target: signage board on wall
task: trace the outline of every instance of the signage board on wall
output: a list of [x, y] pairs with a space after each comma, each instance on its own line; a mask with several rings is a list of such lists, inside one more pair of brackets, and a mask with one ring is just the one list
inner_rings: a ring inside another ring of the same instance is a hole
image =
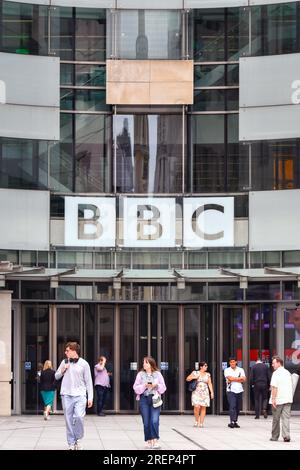
[[[113, 197], [77, 197], [65, 196], [65, 246], [98, 247], [117, 247], [152, 248], [184, 246], [188, 248], [217, 247], [234, 246], [234, 197], [207, 197], [183, 198], [183, 204], [178, 204], [175, 197], [121, 197], [117, 200]], [[118, 201], [118, 215], [116, 209]]]

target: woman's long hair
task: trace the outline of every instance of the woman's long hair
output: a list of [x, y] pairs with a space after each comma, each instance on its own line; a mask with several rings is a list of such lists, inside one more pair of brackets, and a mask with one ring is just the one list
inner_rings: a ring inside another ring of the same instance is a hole
[[[152, 372], [157, 371], [159, 370], [157, 366], [156, 362], [154, 358], [150, 356], [146, 356], [143, 358], [143, 362], [146, 361], [150, 364]], [[143, 364], [142, 365], [140, 371], [144, 371]]]

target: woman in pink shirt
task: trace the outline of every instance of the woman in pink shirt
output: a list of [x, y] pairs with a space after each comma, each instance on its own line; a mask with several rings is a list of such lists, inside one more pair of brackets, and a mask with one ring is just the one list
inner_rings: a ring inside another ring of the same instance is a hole
[[160, 397], [166, 390], [166, 386], [162, 375], [158, 369], [155, 361], [152, 357], [148, 356], [143, 358], [143, 367], [140, 372], [138, 372], [133, 388], [137, 396], [136, 397], [140, 404], [140, 411], [142, 416], [144, 429], [145, 443], [145, 448], [152, 448], [157, 449], [161, 447], [158, 442], [159, 436], [159, 415], [160, 417], [161, 406], [153, 407], [154, 402], [159, 403]]

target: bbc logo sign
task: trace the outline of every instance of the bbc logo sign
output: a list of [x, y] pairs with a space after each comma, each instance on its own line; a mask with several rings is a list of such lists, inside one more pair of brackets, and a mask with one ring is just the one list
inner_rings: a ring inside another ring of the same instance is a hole
[[[184, 246], [188, 248], [215, 247], [234, 246], [234, 197], [199, 197], [183, 198], [182, 204], [176, 204], [176, 199], [171, 197], [121, 197], [117, 200], [113, 197], [67, 197], [65, 199], [65, 246], [95, 247], [113, 247], [117, 245], [121, 247], [152, 248]], [[118, 216], [115, 210], [118, 206]]]

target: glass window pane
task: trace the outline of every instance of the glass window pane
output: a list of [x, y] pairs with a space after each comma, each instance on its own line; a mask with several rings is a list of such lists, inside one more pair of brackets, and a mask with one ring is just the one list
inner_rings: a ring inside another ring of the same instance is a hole
[[165, 10], [117, 10], [117, 57], [123, 59], [181, 59], [181, 16], [180, 12], [175, 10], [171, 11]]
[[76, 134], [75, 147], [76, 175], [76, 191], [81, 192], [110, 192], [112, 187], [112, 173], [111, 142], [111, 117], [107, 115], [88, 115], [80, 114], [75, 116], [75, 130]]
[[72, 191], [73, 187], [73, 121], [72, 123], [73, 117], [71, 114], [66, 114], [60, 113], [60, 141], [52, 146], [51, 150], [50, 165], [50, 187], [56, 191], [67, 192]]
[[133, 252], [132, 257], [133, 269], [168, 269], [169, 265], [169, 253], [159, 252], [151, 252], [145, 253], [137, 252]]
[[106, 87], [106, 67], [101, 65], [89, 64], [81, 64], [75, 66], [75, 85], [86, 86], [101, 86]]
[[106, 252], [102, 253], [95, 253], [95, 269], [109, 269], [112, 267], [111, 260], [111, 253], [109, 252]]
[[0, 250], [0, 261], [9, 261], [15, 264], [18, 264], [19, 262], [19, 258], [18, 251], [12, 251]]
[[243, 300], [243, 289], [240, 289], [238, 283], [228, 283], [224, 284], [216, 283], [208, 283], [208, 300], [218, 300], [222, 301], [227, 300]]
[[37, 264], [37, 253], [34, 251], [22, 251], [21, 254], [21, 264], [25, 266], [36, 266]]
[[2, 41], [0, 41], [2, 51], [13, 53], [39, 55], [48, 55], [48, 7], [23, 3], [15, 3], [3, 1], [0, 5], [2, 11], [0, 15], [0, 28]]
[[221, 86], [225, 85], [225, 65], [220, 64], [218, 65], [198, 65], [194, 67], [194, 74], [195, 72], [194, 81], [194, 86], [197, 87]]
[[193, 192], [220, 192], [225, 190], [225, 184], [224, 177], [225, 173], [224, 142], [224, 115], [196, 115], [192, 117], [192, 134], [193, 156]]
[[[227, 191], [233, 192], [236, 191], [243, 191], [248, 188], [249, 184], [249, 147], [239, 142], [239, 135], [238, 131], [239, 121], [239, 114], [231, 114], [226, 117], [227, 121]], [[235, 205], [238, 204], [237, 198], [235, 198]]]
[[300, 11], [298, 2], [292, 2], [284, 4], [253, 7], [251, 8], [252, 15], [251, 26], [252, 42], [252, 55], [273, 55], [299, 52], [299, 13]]
[[300, 251], [284, 251], [283, 254], [283, 266], [299, 266], [300, 262]]
[[206, 268], [206, 252], [189, 252], [188, 255], [188, 267], [192, 269], [195, 268]]
[[51, 9], [51, 49], [52, 53], [58, 56], [63, 60], [100, 61], [104, 61], [106, 56], [106, 12], [104, 9], [76, 8], [56, 7]]
[[225, 268], [243, 268], [244, 264], [244, 252], [233, 252], [227, 251], [229, 252], [208, 252], [208, 268], [217, 268], [221, 266]]
[[279, 282], [266, 282], [264, 283], [248, 283], [248, 289], [246, 289], [246, 300], [281, 300], [281, 290]]
[[288, 139], [290, 140], [272, 141], [256, 142], [251, 144], [252, 165], [251, 169], [252, 173], [252, 189], [255, 190], [293, 189], [300, 188], [300, 139]]
[[225, 26], [224, 9], [201, 9], [193, 11], [194, 32], [193, 51], [194, 55], [193, 56], [195, 61], [220, 61], [225, 60]]
[[31, 140], [0, 138], [0, 187], [7, 188], [30, 189], [43, 189], [48, 188], [48, 143], [45, 141]]
[[160, 193], [180, 192], [182, 185], [182, 116], [178, 115], [116, 115], [114, 119], [114, 139], [117, 150], [117, 192]]

